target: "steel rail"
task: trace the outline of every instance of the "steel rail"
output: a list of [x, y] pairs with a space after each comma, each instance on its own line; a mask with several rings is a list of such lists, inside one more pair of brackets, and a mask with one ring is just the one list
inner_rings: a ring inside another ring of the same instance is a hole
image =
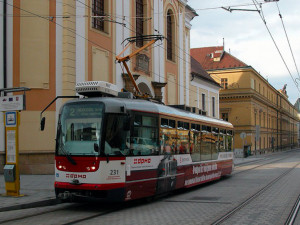
[[212, 223], [211, 225], [217, 225], [221, 224], [230, 218], [230, 217], [243, 208], [271, 187], [277, 182], [288, 174], [293, 170], [299, 165], [300, 165], [300, 162], [294, 166], [286, 171], [276, 178], [274, 179], [265, 186], [237, 206]]
[[[275, 162], [283, 160], [289, 158], [289, 156], [287, 156], [287, 157], [274, 160], [271, 161], [257, 166], [244, 170], [241, 171], [233, 172], [232, 175], [235, 175], [245, 172], [261, 167]], [[239, 166], [237, 167], [240, 168], [244, 166], [247, 166], [251, 165], [250, 162], [245, 165]], [[264, 160], [259, 160], [262, 161]], [[267, 160], [266, 158], [265, 160]]]
[[[21, 224], [22, 222], [22, 220], [35, 217], [53, 213], [53, 212], [57, 212], [65, 210], [67, 208], [81, 208], [82, 206], [83, 205], [79, 203], [71, 204], [73, 203], [67, 203], [72, 205], [67, 206], [61, 206], [64, 208], [50, 209], [48, 211], [33, 213], [35, 214], [21, 216], [16, 218], [9, 219], [1, 221], [0, 220], [0, 224], [2, 224], [19, 221]], [[114, 212], [115, 212], [124, 208], [124, 205], [122, 204], [117, 206], [110, 208], [112, 209], [105, 210], [101, 212], [98, 212], [93, 215], [74, 220], [72, 220], [63, 224], [64, 225], [69, 225], [78, 223], [83, 221], [88, 220], [104, 215]]]
[[293, 207], [293, 209], [292, 209], [290, 214], [285, 223], [285, 225], [293, 225], [299, 211], [300, 207], [300, 193]]

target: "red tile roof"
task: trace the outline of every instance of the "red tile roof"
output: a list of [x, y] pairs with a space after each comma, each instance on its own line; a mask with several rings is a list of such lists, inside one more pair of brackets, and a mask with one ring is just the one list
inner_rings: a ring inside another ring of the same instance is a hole
[[233, 56], [225, 51], [224, 52], [223, 46], [214, 46], [216, 47], [211, 47], [195, 48], [191, 49], [191, 56], [197, 60], [202, 66], [205, 70], [221, 69], [228, 68], [247, 67], [248, 65]]
[[220, 85], [204, 70], [200, 63], [191, 56], [191, 73], [192, 75], [203, 79], [219, 87]]

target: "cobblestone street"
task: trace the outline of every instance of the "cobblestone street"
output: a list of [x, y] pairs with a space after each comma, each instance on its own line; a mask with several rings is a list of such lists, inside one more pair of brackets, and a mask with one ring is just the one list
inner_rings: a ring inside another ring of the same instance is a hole
[[[241, 208], [220, 224], [284, 224], [299, 194], [300, 178], [300, 150], [293, 150], [295, 151], [286, 152], [248, 160], [241, 160], [232, 175], [221, 180], [189, 189], [177, 191], [170, 195], [148, 202], [142, 201], [132, 202], [120, 205], [104, 205], [100, 203], [94, 204], [76, 204], [72, 203], [10, 211], [0, 212], [1, 222], [8, 221], [3, 224], [67, 224], [71, 222], [78, 224], [120, 224], [124, 225], [141, 224], [149, 225], [170, 224], [212, 224], [229, 211], [238, 206], [246, 200], [260, 191], [261, 192]], [[38, 176], [32, 176], [30, 179], [26, 176], [27, 182], [23, 180], [23, 184], [30, 188], [30, 183], [40, 182], [40, 189], [35, 191], [41, 195], [34, 196], [36, 199], [45, 200], [46, 195], [42, 193], [48, 192], [49, 196], [54, 195], [51, 189], [44, 188], [46, 184], [42, 181], [37, 181]], [[25, 197], [16, 200], [21, 204], [27, 198]], [[30, 195], [31, 191], [26, 187], [23, 191]], [[1, 197], [3, 203], [7, 198]], [[49, 184], [52, 178], [49, 176]]]

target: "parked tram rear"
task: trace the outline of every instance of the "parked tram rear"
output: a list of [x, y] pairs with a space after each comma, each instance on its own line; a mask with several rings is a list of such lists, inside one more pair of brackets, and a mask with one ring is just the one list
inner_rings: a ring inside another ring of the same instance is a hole
[[[116, 91], [110, 90], [105, 82], [86, 82], [79, 85], [79, 93], [88, 96], [66, 102], [61, 109], [57, 129], [55, 164], [55, 192], [58, 199], [69, 200], [94, 199], [106, 201], [125, 201], [152, 196], [181, 188], [186, 188], [219, 179], [225, 175], [231, 174], [233, 167], [233, 126], [226, 121], [214, 119], [204, 116], [195, 114], [149, 101], [129, 98], [115, 97], [108, 97], [104, 94], [117, 95]], [[96, 91], [103, 97], [96, 97]]]

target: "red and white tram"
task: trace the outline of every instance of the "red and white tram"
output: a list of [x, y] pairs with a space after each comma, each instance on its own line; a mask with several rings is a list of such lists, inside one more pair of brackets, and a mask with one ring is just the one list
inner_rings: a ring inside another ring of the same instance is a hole
[[[107, 201], [125, 201], [152, 196], [181, 188], [186, 188], [219, 179], [225, 175], [231, 174], [233, 167], [233, 125], [225, 121], [211, 118], [149, 101], [130, 98], [130, 94], [121, 93], [118, 97], [85, 97], [69, 101], [64, 104], [60, 111], [57, 129], [55, 164], [55, 190], [57, 198], [64, 199], [70, 199], [77, 197], [97, 198]], [[114, 85], [103, 82], [83, 82], [76, 87], [77, 92], [86, 96], [95, 96], [97, 92], [102, 93], [106, 92], [113, 96], [118, 94], [114, 89]]]

